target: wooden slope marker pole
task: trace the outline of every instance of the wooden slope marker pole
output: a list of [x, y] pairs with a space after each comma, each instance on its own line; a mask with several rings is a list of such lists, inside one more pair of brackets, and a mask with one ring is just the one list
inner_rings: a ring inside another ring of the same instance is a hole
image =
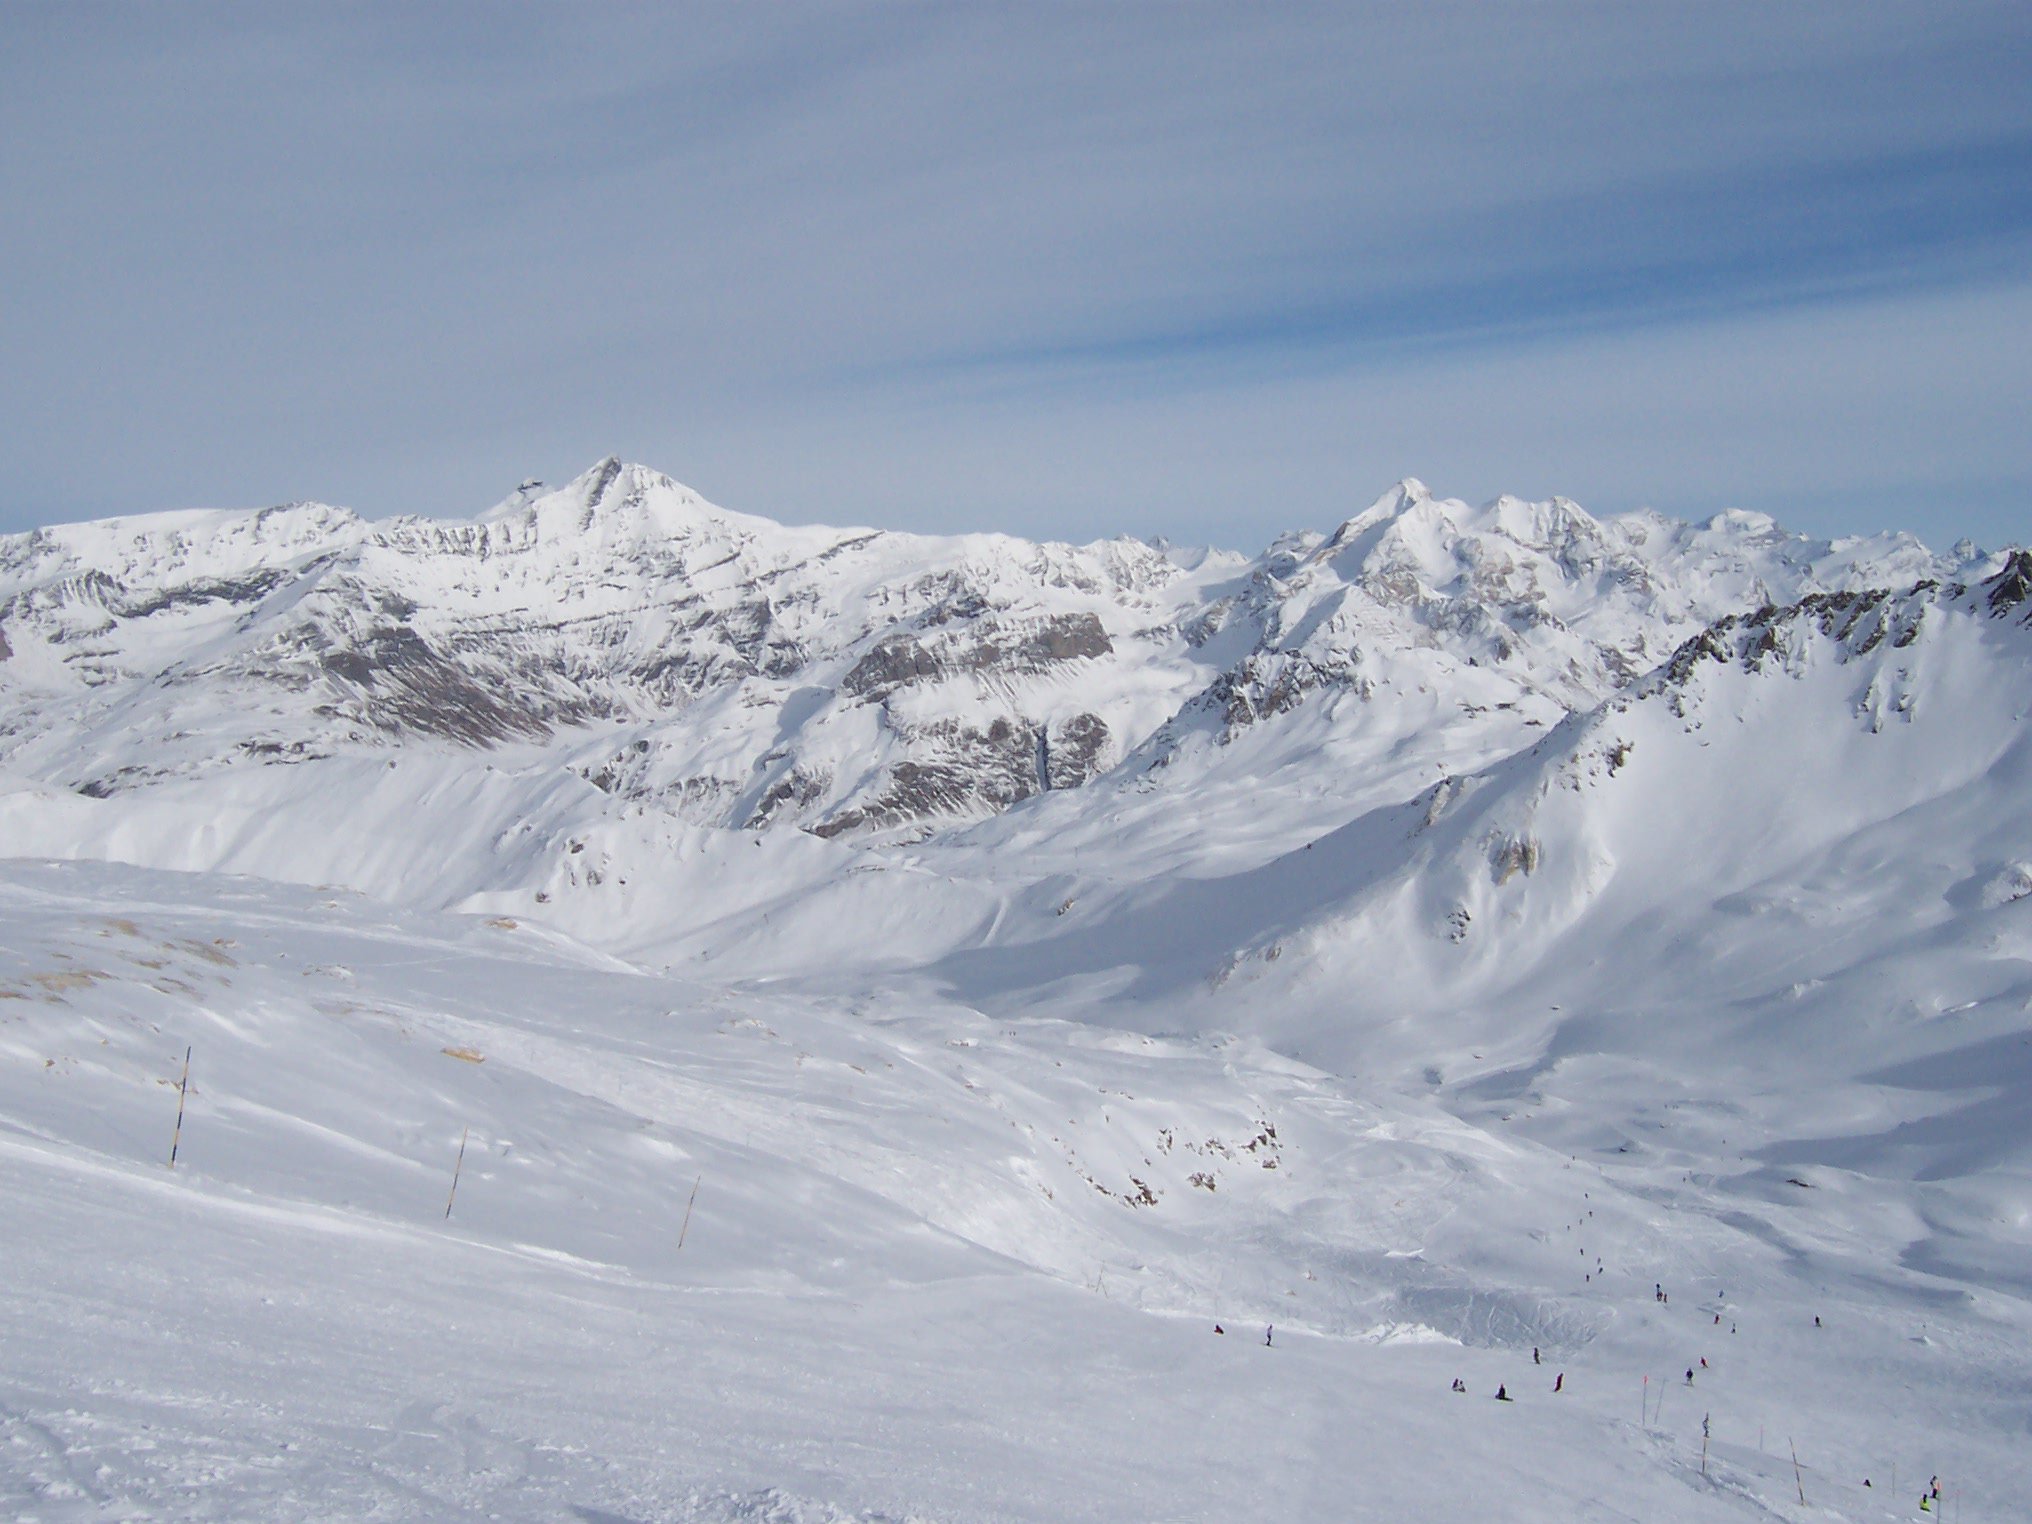
[[462, 1164], [470, 1129], [468, 1125], [463, 1131], [456, 1161], [455, 1168], [444, 1216], [447, 1221], [451, 1214], [457, 1186], [462, 1168]]
[[681, 1227], [680, 1236], [677, 1247], [680, 1252], [684, 1245], [697, 1195], [702, 1179], [702, 1172], [695, 1181], [693, 1190], [690, 1194], [685, 1215]]
[[1643, 1377], [1643, 1383], [1640, 1393], [1640, 1428], [1647, 1428], [1649, 1423], [1648, 1374]]
[[1806, 1502], [1803, 1490], [1803, 1481], [1796, 1451], [1796, 1446], [1790, 1438], [1788, 1438], [1788, 1446], [1791, 1451], [1791, 1456], [1795, 1471], [1795, 1480], [1802, 1507]]
[[180, 1146], [180, 1133], [186, 1104], [189, 1073], [192, 1050], [188, 1045], [179, 1088], [179, 1106], [173, 1135], [172, 1148], [169, 1158], [169, 1168], [174, 1169]]

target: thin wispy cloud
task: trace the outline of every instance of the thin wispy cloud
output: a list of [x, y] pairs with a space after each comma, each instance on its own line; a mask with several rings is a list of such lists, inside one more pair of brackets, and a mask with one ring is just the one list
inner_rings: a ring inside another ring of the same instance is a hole
[[[1986, 431], [1911, 436], [1935, 395], [2026, 397], [2032, 365], [2009, 335], [2032, 284], [2032, 22], [2021, 6], [989, 7], [985, 6], [562, 7], [10, 9], [0, 18], [0, 195], [22, 214], [0, 247], [3, 522], [316, 494], [378, 513], [476, 509], [529, 472], [556, 476], [613, 449], [650, 460], [733, 505], [784, 515], [1084, 535], [1151, 529], [1249, 544], [1295, 522], [1322, 524], [1407, 469], [1459, 493], [1565, 490], [1602, 509], [1743, 502], [1824, 530], [1874, 528], [1954, 443], [1958, 482], [1907, 520], [1919, 531], [2008, 537], [2032, 490], [2022, 401]], [[1758, 426], [1717, 449], [1708, 420], [1760, 394]], [[1722, 352], [1795, 378], [1783, 395], [1711, 357]], [[1803, 377], [1798, 343], [1838, 347], [1843, 369]], [[1644, 432], [1607, 448], [1595, 437], [1611, 415]]]

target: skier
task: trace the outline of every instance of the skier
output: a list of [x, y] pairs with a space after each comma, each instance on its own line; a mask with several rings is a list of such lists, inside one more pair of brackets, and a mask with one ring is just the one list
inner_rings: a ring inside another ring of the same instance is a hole
[[1264, 1342], [1266, 1347], [1272, 1347], [1273, 1341], [1272, 1337], [1274, 1325], [1266, 1325], [1265, 1336]]
[[1534, 1365], [1541, 1364], [1540, 1352], [1538, 1347], [1533, 1347], [1533, 1357]]
[[1465, 1394], [1467, 1390], [1464, 1384], [1460, 1378], [1456, 1377], [1452, 1383], [1452, 1390], [1454, 1393]]
[[1563, 1387], [1563, 1371], [1556, 1376], [1553, 1392], [1556, 1394], [1562, 1391]]
[[1224, 1329], [1221, 1324], [1215, 1323], [1213, 1331], [1218, 1335], [1224, 1335]]
[[1494, 1400], [1508, 1402], [1513, 1400], [1508, 1396], [1506, 1385], [1499, 1383], [1499, 1388]]
[[1686, 1384], [1690, 1385], [1694, 1383], [1694, 1370], [1690, 1368], [1685, 1372]]

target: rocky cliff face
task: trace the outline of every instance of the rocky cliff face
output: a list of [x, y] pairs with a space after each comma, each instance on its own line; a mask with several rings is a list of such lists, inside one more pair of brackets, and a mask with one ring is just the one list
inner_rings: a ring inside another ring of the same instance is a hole
[[776, 523], [715, 508], [659, 473], [609, 460], [555, 492], [531, 483], [477, 521], [367, 523], [340, 509], [303, 504], [251, 513], [172, 514], [55, 528], [0, 540], [0, 767], [99, 798], [237, 768], [418, 745], [553, 762], [607, 793], [713, 826], [907, 837], [982, 818], [1038, 793], [1080, 787], [1130, 758], [1133, 772], [1217, 760], [1235, 741], [1297, 720], [1359, 730], [1364, 710], [1446, 692], [1442, 726], [1492, 714], [1542, 726], [1621, 689], [1714, 621], [1816, 593], [1845, 594], [1980, 571], [1898, 536], [1830, 545], [1787, 535], [1753, 514], [1687, 527], [1646, 514], [1599, 522], [1566, 500], [1467, 507], [1408, 481], [1329, 535], [1290, 535], [1258, 557], [1177, 554], [1127, 538], [1074, 548], [986, 535], [946, 539]]

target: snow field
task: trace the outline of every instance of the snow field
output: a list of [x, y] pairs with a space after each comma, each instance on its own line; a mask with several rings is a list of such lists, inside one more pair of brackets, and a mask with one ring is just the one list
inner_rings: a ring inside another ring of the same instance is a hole
[[[1816, 1517], [1899, 1517], [1840, 1491], [1891, 1462], [1961, 1476], [1972, 1507], [2021, 1485], [2023, 1304], [1867, 1268], [1880, 1209], [1815, 1192], [1819, 1240], [1774, 1206], [1766, 1216], [1654, 1159], [1621, 1172], [1291, 1063], [1242, 1040], [1151, 1039], [865, 996], [858, 1009], [645, 976], [527, 927], [377, 909], [350, 896], [88, 865], [13, 865], [5, 875], [7, 959], [0, 1013], [0, 1163], [18, 1233], [4, 1241], [3, 1496], [20, 1518], [1397, 1518], [1413, 1494], [1438, 1517], [1694, 1519], [1784, 1510], [1778, 1433], [1800, 1440]], [[163, 1167], [182, 1045], [197, 1050], [178, 1170]], [[1692, 1446], [1706, 1410], [1728, 1446], [1701, 1480]], [[442, 1216], [460, 1131], [471, 1133], [451, 1220]], [[1636, 1400], [1648, 1372], [1661, 1410], [1643, 1425]], [[1704, 1353], [1713, 1363], [1688, 1392], [1678, 1370]]]

